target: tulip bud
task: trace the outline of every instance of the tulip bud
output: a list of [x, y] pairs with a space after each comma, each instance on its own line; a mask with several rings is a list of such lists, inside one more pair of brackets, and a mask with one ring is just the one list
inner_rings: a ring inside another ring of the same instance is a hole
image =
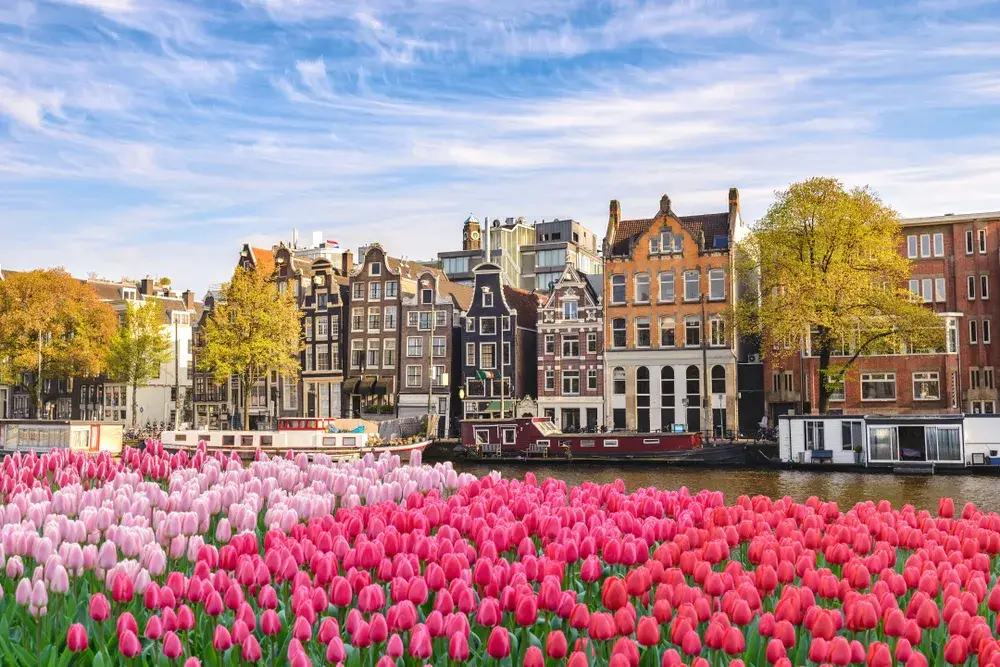
[[88, 646], [88, 638], [85, 627], [79, 623], [74, 623], [69, 628], [67, 634], [67, 647], [70, 652], [79, 653], [87, 650]]

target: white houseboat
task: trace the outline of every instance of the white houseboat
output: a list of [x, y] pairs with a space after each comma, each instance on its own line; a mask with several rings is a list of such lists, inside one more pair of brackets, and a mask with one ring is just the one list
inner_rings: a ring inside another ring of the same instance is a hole
[[930, 472], [974, 466], [1000, 466], [1000, 415], [974, 415], [948, 414], [943, 415], [784, 415], [778, 418], [779, 457], [782, 463], [797, 465], [822, 464], [845, 465], [862, 465], [872, 468], [889, 468], [901, 472]]
[[292, 418], [278, 420], [278, 431], [193, 430], [163, 431], [161, 441], [166, 450], [193, 449], [204, 440], [210, 452], [219, 450], [227, 452], [235, 451], [245, 456], [251, 456], [259, 449], [270, 454], [283, 453], [289, 450], [307, 453], [324, 453], [336, 457], [351, 457], [365, 454], [370, 452], [377, 455], [383, 452], [398, 454], [406, 460], [413, 451], [422, 451], [430, 444], [429, 440], [414, 437], [383, 440], [379, 438], [377, 424], [363, 420], [341, 419]]
[[0, 420], [0, 451], [5, 453], [34, 451], [38, 453], [44, 453], [54, 449], [70, 449], [74, 451], [93, 453], [107, 451], [116, 456], [121, 453], [124, 427], [120, 424], [69, 420]]

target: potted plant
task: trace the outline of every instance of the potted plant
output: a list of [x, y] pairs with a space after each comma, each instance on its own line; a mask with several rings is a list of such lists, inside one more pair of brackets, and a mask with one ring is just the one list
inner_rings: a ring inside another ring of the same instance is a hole
[[862, 463], [862, 445], [858, 444], [854, 446], [854, 453], [855, 463], [858, 464]]

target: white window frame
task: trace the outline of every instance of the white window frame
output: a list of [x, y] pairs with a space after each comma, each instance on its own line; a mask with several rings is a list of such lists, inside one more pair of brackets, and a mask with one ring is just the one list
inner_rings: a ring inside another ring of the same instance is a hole
[[922, 286], [922, 296], [924, 302], [931, 302], [933, 297], [933, 278], [923, 278], [921, 282]]
[[[419, 358], [423, 356], [422, 344], [424, 339], [422, 336], [407, 336], [406, 358]], [[411, 350], [415, 347], [416, 348], [412, 353]]]
[[396, 298], [398, 295], [398, 283], [395, 281], [386, 281], [385, 284], [384, 295], [386, 299], [392, 298]]
[[920, 258], [927, 258], [931, 257], [931, 234], [920, 234]]
[[969, 319], [969, 341], [970, 345], [978, 343], [978, 328], [977, 321], [973, 319]]
[[366, 367], [370, 369], [375, 369], [380, 368], [380, 363], [371, 363], [371, 356], [373, 352], [377, 355], [381, 355], [381, 346], [378, 339], [368, 339], [366, 353]]
[[934, 233], [932, 241], [933, 241], [933, 257], [942, 257], [944, 254], [944, 237], [943, 233]]
[[567, 300], [562, 303], [562, 319], [566, 321], [577, 321], [579, 318], [579, 303], [575, 300]]
[[543, 354], [555, 355], [555, 334], [545, 334], [543, 340]]
[[982, 369], [983, 386], [987, 389], [994, 389], [994, 371], [993, 367], [987, 367]]
[[[638, 349], [648, 349], [652, 347], [652, 324], [650, 316], [641, 316], [634, 318], [634, 347]], [[640, 321], [644, 321], [646, 325], [647, 337], [649, 342], [645, 345], [640, 344], [639, 335], [639, 327]]]
[[981, 373], [980, 368], [976, 367], [971, 367], [969, 370], [969, 385], [971, 390], [979, 389], [981, 381]]
[[355, 352], [361, 352], [364, 360], [366, 357], [366, 353], [364, 345], [364, 340], [360, 339], [351, 340], [351, 356], [350, 360], [351, 368], [360, 368], [360, 364], [356, 363]]
[[[392, 331], [396, 330], [398, 321], [397, 312], [397, 306], [385, 306], [383, 310], [383, 323], [382, 321], [383, 330], [388, 331]], [[392, 320], [391, 322], [392, 326], [390, 326], [390, 321], [389, 314], [392, 313]]]
[[[480, 317], [480, 329], [479, 331], [481, 335], [496, 335], [497, 331], [496, 327], [497, 327], [496, 317]], [[488, 322], [492, 323], [493, 332], [485, 332], [485, 324]]]
[[555, 370], [544, 370], [544, 391], [555, 391], [554, 387], [555, 381]]
[[[563, 335], [561, 339], [561, 358], [578, 358], [581, 356], [580, 352], [581, 348], [580, 346], [579, 335], [575, 334]], [[572, 349], [566, 349], [571, 346], [575, 341], [577, 349], [576, 354], [572, 354]]]
[[973, 230], [966, 230], [965, 234], [966, 240], [966, 255], [971, 255], [974, 253], [975, 243], [974, 234]]
[[316, 339], [326, 339], [328, 336], [328, 320], [324, 317], [320, 317], [315, 320], [316, 328]]
[[978, 244], [979, 254], [986, 254], [987, 250], [987, 229], [978, 229]]
[[[709, 272], [709, 301], [724, 301], [726, 298], [726, 286], [725, 269], [711, 269]], [[721, 285], [721, 296], [715, 296], [715, 288], [717, 284]]]
[[[330, 353], [329, 349], [326, 345], [322, 345], [316, 348], [316, 370], [320, 372], [330, 372]], [[325, 355], [326, 363], [321, 363]]]
[[[352, 308], [352, 313], [351, 332], [364, 332], [367, 324], [365, 308], [362, 306]], [[360, 319], [358, 316], [360, 313]]]
[[973, 274], [967, 277], [967, 284], [968, 300], [971, 301], [975, 300], [976, 288], [976, 278]]
[[476, 365], [476, 344], [472, 342], [466, 343], [465, 358], [465, 362], [466, 366], [475, 367]]
[[980, 299], [985, 300], [989, 300], [989, 278], [988, 274], [980, 274]]
[[368, 301], [378, 301], [382, 300], [382, 283], [377, 281], [373, 281], [369, 283], [369, 288]]
[[618, 448], [618, 439], [607, 439], [602, 442], [602, 446], [606, 448]]
[[981, 323], [981, 340], [984, 345], [991, 343], [991, 324], [989, 319], [983, 319]]
[[[675, 275], [673, 271], [663, 271], [658, 274], [658, 302], [663, 303], [674, 303], [676, 299], [676, 286]], [[664, 282], [665, 278], [670, 278], [667, 282], [669, 286], [669, 297], [664, 296]]]
[[[395, 368], [396, 364], [396, 354], [395, 339], [383, 339], [382, 362], [383, 368]], [[391, 362], [388, 353], [392, 352]]]
[[[633, 278], [634, 286], [634, 296], [633, 303], [640, 304], [646, 304], [650, 303], [651, 297], [650, 281], [649, 274], [644, 272], [640, 272], [635, 274]], [[643, 279], [645, 286], [645, 296], [644, 298], [640, 296], [640, 279]]]
[[825, 424], [824, 420], [806, 420], [804, 423], [804, 431], [805, 435], [804, 444], [806, 451], [826, 451], [825, 446]]
[[[726, 330], [724, 318], [716, 316], [709, 319], [709, 347], [726, 347]], [[721, 341], [717, 340], [718, 336], [716, 334], [721, 333]]]
[[907, 238], [907, 257], [910, 259], [914, 259], [918, 257], [918, 237], [915, 235], [909, 235]]
[[[611, 292], [609, 302], [614, 305], [624, 305], [627, 301], [627, 282], [625, 274], [612, 274], [610, 278]], [[621, 300], [615, 300], [615, 293], [616, 281], [620, 280], [620, 285], [622, 292], [622, 296]]]
[[[846, 420], [841, 422], [841, 431], [842, 451], [853, 451], [855, 446], [864, 446], [864, 422], [859, 420]], [[850, 439], [844, 438], [845, 429], [850, 435]], [[855, 436], [857, 436], [857, 440], [855, 443]]]
[[[941, 391], [940, 376], [938, 372], [928, 371], [912, 372], [912, 388], [914, 401], [937, 401], [941, 400]], [[936, 396], [920, 397], [918, 393], [918, 383], [933, 383], [937, 388]]]
[[[861, 386], [861, 402], [891, 402], [897, 400], [898, 394], [896, 383], [896, 374], [893, 372], [879, 372], [877, 373], [865, 373], [861, 374], [860, 382]], [[893, 390], [893, 397], [881, 398], [869, 398], [865, 396], [864, 386], [866, 382], [871, 383], [888, 383], [891, 379]]]
[[946, 301], [946, 285], [945, 278], [941, 277], [937, 277], [935, 280], [935, 301], [940, 303]]
[[[366, 331], [370, 333], [377, 333], [381, 331], [381, 308], [377, 306], [373, 306], [368, 308], [366, 323], [367, 327]], [[372, 319], [373, 315], [377, 320], [378, 326], [372, 327]]]
[[492, 308], [494, 305], [493, 292], [483, 292], [483, 306], [486, 308]]
[[587, 354], [597, 354], [598, 350], [597, 341], [597, 333], [592, 332], [587, 334]]
[[470, 316], [466, 318], [466, 332], [470, 333], [474, 333], [476, 330], [476, 323], [474, 317]]
[[587, 377], [587, 391], [597, 391], [597, 369], [589, 369]]
[[355, 282], [352, 286], [352, 299], [356, 301], [364, 301], [367, 290], [366, 283], [360, 282]]
[[[422, 365], [406, 365], [406, 386], [409, 388], [418, 388], [422, 386]], [[416, 371], [415, 378], [410, 375], [415, 368]]]
[[[576, 396], [580, 395], [581, 384], [579, 371], [575, 370], [563, 370], [561, 374], [561, 385], [562, 395], [567, 396]], [[572, 385], [575, 377], [576, 388], [575, 393], [572, 389]], [[569, 382], [570, 388], [567, 390], [567, 382]]]
[[[433, 336], [431, 342], [431, 358], [445, 358], [447, 355], [447, 340], [445, 336]], [[443, 353], [438, 354], [435, 350], [440, 347]], [[437, 344], [440, 340], [440, 345]]]
[[[697, 302], [701, 296], [700, 273], [696, 270], [686, 270], [683, 275], [684, 283], [684, 302]], [[688, 289], [689, 285], [693, 285], [695, 288], [695, 294], [693, 297], [688, 295]]]
[[[497, 366], [496, 343], [481, 343], [479, 353], [481, 368], [485, 370], [495, 370]], [[486, 357], [484, 353], [488, 346], [492, 351], [492, 363], [487, 366], [485, 361]]]
[[377, 262], [373, 262], [373, 263], [369, 265], [369, 275], [374, 276], [382, 276], [382, 268], [381, 263]]
[[919, 279], [910, 279], [908, 285], [909, 283], [909, 290], [914, 296], [919, 297], [921, 296], [921, 283]]
[[[672, 316], [661, 316], [659, 319], [659, 346], [662, 348], [676, 348], [676, 318]], [[674, 339], [672, 344], [665, 344], [663, 334], [664, 330], [664, 326], [667, 321], [671, 322], [669, 328], [674, 332]]]

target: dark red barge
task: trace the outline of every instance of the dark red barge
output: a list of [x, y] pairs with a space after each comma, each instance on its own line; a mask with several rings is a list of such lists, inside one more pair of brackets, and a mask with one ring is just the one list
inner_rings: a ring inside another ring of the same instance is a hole
[[512, 419], [490, 420], [469, 420], [462, 423], [460, 454], [470, 459], [496, 459], [514, 461], [538, 460], [587, 462], [660, 461], [696, 465], [738, 465], [746, 463], [746, 448], [742, 445], [704, 446], [701, 433], [645, 433], [623, 432], [587, 433], [561, 433], [548, 417], [525, 417]]

